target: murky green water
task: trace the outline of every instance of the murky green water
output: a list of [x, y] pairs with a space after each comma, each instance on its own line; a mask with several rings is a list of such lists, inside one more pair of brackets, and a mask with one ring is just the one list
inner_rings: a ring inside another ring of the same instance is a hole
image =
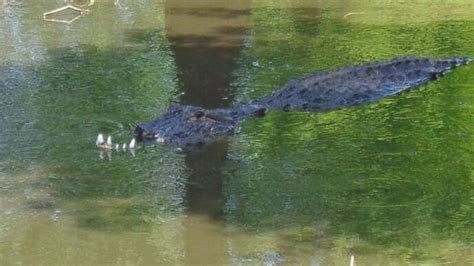
[[[129, 141], [134, 124], [155, 117], [174, 100], [207, 107], [220, 107], [261, 96], [284, 84], [289, 79], [317, 70], [404, 55], [440, 57], [457, 55], [474, 57], [474, 4], [470, 1], [299, 1], [164, 1], [96, 0], [89, 13], [69, 24], [42, 20], [42, 13], [62, 6], [65, 1], [35, 1], [5, 0], [0, 8], [0, 265], [263, 265], [348, 265], [352, 254], [357, 265], [468, 265], [473, 262], [474, 208], [474, 66], [463, 67], [420, 89], [365, 106], [325, 113], [276, 113], [244, 123], [241, 133], [227, 140], [199, 149], [181, 151], [161, 146], [141, 147], [135, 154], [119, 153], [101, 157], [93, 143], [98, 132], [111, 133], [118, 142]], [[66, 20], [74, 18], [73, 13], [54, 18]]]

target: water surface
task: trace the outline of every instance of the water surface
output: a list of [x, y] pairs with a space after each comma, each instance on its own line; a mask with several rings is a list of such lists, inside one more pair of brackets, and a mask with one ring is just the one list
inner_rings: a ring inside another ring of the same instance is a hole
[[[119, 152], [100, 154], [94, 146], [96, 134], [102, 132], [113, 135], [116, 142], [129, 142], [134, 124], [153, 118], [174, 101], [207, 107], [224, 107], [264, 95], [283, 85], [290, 79], [318, 70], [406, 55], [437, 57], [474, 56], [474, 5], [469, 1], [332, 1], [328, 3], [321, 1], [176, 1], [95, 1], [90, 13], [69, 24], [43, 21], [41, 14], [63, 5], [63, 1], [5, 1], [0, 7], [0, 265], [178, 265], [182, 264], [199, 265], [347, 265], [352, 254], [359, 265], [449, 264], [468, 265], [473, 260], [473, 185], [474, 83], [473, 66], [460, 68], [441, 79], [419, 89], [364, 106], [324, 113], [269, 113], [266, 117], [245, 122], [239, 134], [209, 146], [184, 151], [158, 145], [141, 147], [134, 154]], [[65, 20], [74, 18], [73, 12], [58, 17]]]

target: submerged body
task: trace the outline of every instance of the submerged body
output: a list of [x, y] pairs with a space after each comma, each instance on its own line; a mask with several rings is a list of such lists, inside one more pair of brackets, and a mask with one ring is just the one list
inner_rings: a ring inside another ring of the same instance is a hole
[[263, 116], [267, 110], [296, 111], [323, 111], [359, 105], [375, 101], [383, 97], [393, 95], [406, 90], [426, 83], [441, 76], [456, 67], [468, 63], [473, 60], [466, 58], [432, 59], [423, 58], [408, 57], [404, 58], [398, 58], [388, 61], [347, 67], [332, 71], [322, 71], [291, 81], [286, 85], [273, 93], [248, 103], [225, 109], [207, 109], [199, 107], [174, 104], [163, 114], [154, 120], [137, 126], [135, 130], [135, 134], [138, 140], [154, 138], [159, 142], [181, 147], [192, 145], [209, 143], [230, 135], [237, 129], [240, 122], [252, 117]]
[[209, 143], [227, 136], [232, 135], [238, 126], [239, 122], [251, 117], [263, 116], [266, 110], [257, 105], [241, 105], [236, 107], [225, 109], [213, 109], [211, 110], [200, 107], [184, 105], [173, 103], [165, 113], [152, 121], [138, 125], [135, 130], [135, 134], [138, 140], [155, 139], [160, 143], [164, 143], [180, 147]]

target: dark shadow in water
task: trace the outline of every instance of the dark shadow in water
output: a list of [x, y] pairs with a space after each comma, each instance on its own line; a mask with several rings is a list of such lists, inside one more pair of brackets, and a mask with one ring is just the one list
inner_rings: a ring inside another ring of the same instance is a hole
[[[234, 79], [233, 75], [236, 65], [236, 61], [243, 47], [244, 35], [250, 10], [248, 9], [250, 2], [245, 0], [237, 9], [230, 4], [224, 7], [205, 8], [201, 7], [189, 8], [183, 3], [173, 1], [167, 3], [165, 14], [166, 34], [171, 44], [170, 48], [174, 54], [179, 79], [184, 95], [180, 98], [183, 104], [197, 105], [209, 108], [230, 106], [233, 101], [231, 89], [231, 84]], [[185, 162], [186, 166], [189, 170], [186, 198], [187, 210], [191, 213], [205, 214], [218, 219], [221, 214], [223, 205], [222, 184], [222, 174], [220, 169], [227, 156], [227, 142], [223, 141], [191, 151], [187, 152]]]
[[224, 200], [222, 191], [223, 187], [223, 176], [221, 168], [227, 158], [228, 144], [226, 140], [208, 145], [192, 150], [186, 152], [185, 163], [189, 172], [186, 190], [186, 197], [185, 202], [187, 210], [190, 214], [196, 214], [205, 215], [214, 219], [221, 219], [223, 212]]
[[[211, 8], [187, 8], [186, 1], [168, 1], [165, 11], [166, 32], [178, 71], [178, 79], [181, 84], [183, 95], [181, 99], [182, 104], [196, 105], [210, 108], [230, 106], [234, 102], [231, 84], [234, 80], [233, 72], [236, 67], [236, 61], [243, 47], [248, 17], [250, 13], [250, 1], [240, 1], [242, 5], [234, 8], [230, 2], [227, 7]], [[226, 140], [186, 152], [185, 163], [188, 172], [185, 199], [186, 212], [192, 215], [199, 215], [216, 220], [221, 220], [224, 206], [222, 167], [227, 158], [228, 144]], [[217, 249], [225, 254], [225, 240], [223, 232], [218, 234], [204, 245], [195, 242], [202, 242], [204, 238], [211, 238], [200, 226], [196, 226], [192, 219], [187, 221], [184, 235], [186, 246], [186, 261], [195, 264], [213, 264], [217, 262], [208, 260]]]
[[243, 47], [246, 28], [247, 29], [250, 1], [241, 1], [239, 6], [229, 3], [222, 7], [210, 8], [199, 7], [197, 2], [195, 8], [186, 6], [188, 4], [173, 1], [167, 3], [165, 14], [166, 34], [171, 45], [178, 71], [178, 79], [185, 94], [181, 97], [181, 103], [209, 107], [222, 107], [231, 105], [233, 101], [232, 96], [230, 85], [234, 78], [232, 74], [236, 67], [236, 61]]
[[207, 45], [219, 42], [216, 38], [207, 36], [203, 37], [191, 35], [185, 36], [174, 36], [170, 38], [172, 43], [171, 48], [175, 55], [176, 64], [178, 68], [178, 79], [182, 85], [184, 94], [181, 98], [181, 102], [185, 104], [195, 105], [214, 108], [219, 107], [228, 106], [232, 104], [232, 99], [226, 97], [230, 94], [229, 85], [233, 80], [231, 74], [235, 67], [233, 63], [234, 59], [239, 55], [240, 47], [213, 47]]

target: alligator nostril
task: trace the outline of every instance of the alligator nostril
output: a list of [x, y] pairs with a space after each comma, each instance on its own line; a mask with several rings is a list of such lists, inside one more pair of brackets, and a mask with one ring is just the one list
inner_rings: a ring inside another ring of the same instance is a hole
[[261, 117], [265, 116], [266, 110], [267, 112], [266, 108], [261, 108], [257, 110], [254, 112], [255, 117], [256, 116], [257, 117]]
[[135, 128], [134, 133], [135, 135], [137, 140], [140, 141], [142, 141], [146, 134], [145, 130], [139, 125]]
[[195, 117], [199, 119], [200, 118], [205, 115], [204, 112], [199, 110], [200, 111], [196, 111], [194, 114]]

